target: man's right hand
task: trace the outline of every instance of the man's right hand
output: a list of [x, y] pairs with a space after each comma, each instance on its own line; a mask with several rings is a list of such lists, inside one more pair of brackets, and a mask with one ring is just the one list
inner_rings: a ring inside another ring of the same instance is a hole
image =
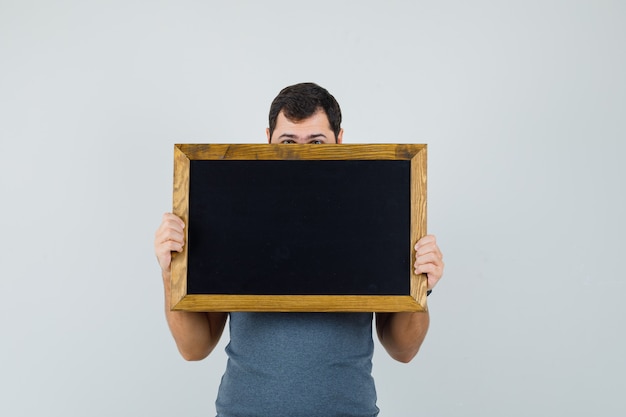
[[179, 217], [171, 213], [164, 213], [161, 223], [155, 234], [154, 247], [156, 256], [163, 272], [171, 272], [171, 264], [172, 252], [181, 252], [184, 244], [184, 230], [185, 224]]

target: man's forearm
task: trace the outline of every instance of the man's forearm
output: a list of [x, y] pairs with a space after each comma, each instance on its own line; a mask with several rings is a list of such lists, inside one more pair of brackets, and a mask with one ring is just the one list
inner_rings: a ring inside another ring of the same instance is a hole
[[199, 360], [203, 359], [210, 354], [218, 342], [222, 334], [227, 317], [227, 313], [203, 313], [179, 311], [172, 311], [170, 305], [170, 279], [169, 272], [163, 272], [163, 276], [165, 299], [165, 312], [168, 325], [179, 351], [185, 360]]
[[429, 326], [429, 312], [412, 313], [408, 312], [402, 312], [400, 313], [377, 313], [376, 324], [379, 340], [391, 357], [398, 361], [406, 363], [412, 360], [418, 352], [425, 337]]

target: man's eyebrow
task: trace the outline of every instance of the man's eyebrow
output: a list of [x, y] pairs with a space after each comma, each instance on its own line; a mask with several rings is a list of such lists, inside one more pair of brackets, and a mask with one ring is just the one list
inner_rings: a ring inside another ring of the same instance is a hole
[[[312, 134], [305, 137], [308, 139], [313, 139], [323, 137], [321, 138], [326, 138], [326, 135], [322, 133], [314, 133], [316, 134]], [[289, 133], [284, 133], [280, 135], [279, 138], [289, 138], [291, 139], [298, 138], [298, 135]]]

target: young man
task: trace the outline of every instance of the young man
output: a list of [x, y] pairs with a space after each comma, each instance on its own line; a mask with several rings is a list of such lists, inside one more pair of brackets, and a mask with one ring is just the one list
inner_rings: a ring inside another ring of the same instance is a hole
[[[216, 403], [218, 417], [245, 416], [299, 417], [334, 416], [372, 417], [378, 414], [375, 388], [371, 373], [373, 348], [372, 331], [373, 313], [199, 313], [170, 311], [169, 298], [171, 252], [182, 252], [184, 223], [171, 213], [166, 213], [155, 236], [155, 251], [161, 268], [165, 292], [165, 307], [167, 322], [181, 354], [186, 360], [201, 360], [211, 352], [221, 337], [226, 322], [229, 317], [230, 341], [226, 349], [228, 357], [227, 369], [222, 379]], [[284, 88], [271, 104], [267, 133], [268, 143], [283, 144], [302, 143], [309, 144], [342, 143], [341, 110], [333, 96], [316, 84], [304, 83]], [[391, 357], [402, 362], [409, 362], [417, 353], [426, 335], [429, 323], [429, 313], [376, 313], [376, 329], [379, 340]], [[415, 272], [427, 274], [429, 290], [433, 288], [442, 276], [444, 264], [434, 236], [428, 235], [416, 243]]]

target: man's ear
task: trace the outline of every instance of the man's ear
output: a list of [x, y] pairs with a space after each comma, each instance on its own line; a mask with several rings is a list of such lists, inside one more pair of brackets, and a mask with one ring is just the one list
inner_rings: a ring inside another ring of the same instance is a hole
[[341, 144], [342, 142], [343, 132], [343, 128], [340, 128], [340, 130], [337, 136], [336, 141], [337, 144]]
[[268, 144], [271, 143], [270, 130], [269, 128], [266, 128], [266, 133]]

